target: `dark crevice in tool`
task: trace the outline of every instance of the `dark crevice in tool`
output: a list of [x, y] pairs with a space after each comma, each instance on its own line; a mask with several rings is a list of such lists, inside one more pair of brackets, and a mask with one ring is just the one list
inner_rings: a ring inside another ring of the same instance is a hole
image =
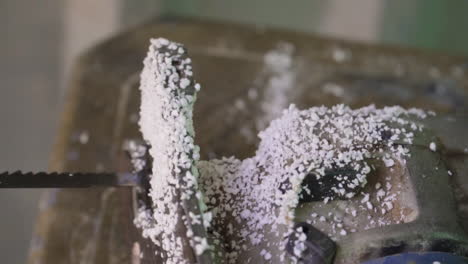
[[0, 173], [0, 188], [77, 188], [100, 187], [141, 187], [144, 185], [143, 174], [123, 173], [63, 173], [53, 172], [49, 173], [43, 172], [36, 172], [38, 173], [17, 171], [15, 172], [6, 172]]

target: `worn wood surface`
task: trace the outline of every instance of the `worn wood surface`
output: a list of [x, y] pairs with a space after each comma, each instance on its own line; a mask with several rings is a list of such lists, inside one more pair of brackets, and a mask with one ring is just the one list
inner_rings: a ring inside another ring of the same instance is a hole
[[[57, 171], [102, 171], [129, 170], [129, 163], [122, 149], [124, 139], [141, 139], [137, 125], [139, 101], [138, 82], [143, 60], [151, 37], [163, 37], [185, 44], [193, 60], [195, 77], [203, 85], [195, 109], [196, 142], [201, 148], [202, 159], [233, 155], [242, 158], [252, 155], [258, 142], [255, 134], [274, 116], [264, 107], [279, 99], [276, 105], [283, 109], [293, 102], [301, 108], [342, 103], [356, 107], [374, 103], [379, 106], [395, 104], [433, 109], [442, 112], [467, 114], [466, 102], [468, 87], [465, 59], [407, 49], [358, 44], [297, 33], [253, 28], [249, 27], [196, 21], [163, 22], [153, 21], [110, 39], [84, 54], [76, 63], [50, 168]], [[82, 190], [51, 190], [42, 198], [29, 264], [74, 263], [88, 264], [107, 263], [159, 263], [151, 243], [143, 238], [133, 224], [133, 214], [131, 189], [99, 189]], [[294, 45], [292, 71], [294, 81], [291, 89], [275, 90], [268, 85], [275, 76], [264, 62], [264, 53], [276, 49], [282, 41]], [[344, 94], [330, 92], [325, 86], [332, 84], [343, 88]], [[143, 259], [131, 255], [137, 251], [136, 241], [143, 254]], [[84, 133], [90, 139], [84, 145], [79, 139]], [[256, 100], [252, 100], [249, 91], [257, 94]]]

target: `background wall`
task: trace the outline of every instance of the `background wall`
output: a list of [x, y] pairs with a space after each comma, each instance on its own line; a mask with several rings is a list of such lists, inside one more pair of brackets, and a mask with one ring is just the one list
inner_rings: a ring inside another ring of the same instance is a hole
[[[46, 170], [48, 158], [54, 138], [58, 118], [69, 72], [76, 56], [96, 43], [145, 20], [163, 14], [196, 17], [251, 24], [258, 26], [271, 26], [326, 35], [360, 41], [415, 46], [448, 53], [468, 55], [468, 38], [464, 32], [468, 23], [468, 18], [464, 14], [468, 7], [468, 2], [461, 0], [444, 1], [434, 0], [387, 1], [383, 0], [358, 0], [354, 1], [332, 0], [327, 1], [240, 0], [235, 1], [219, 0], [46, 0], [39, 1], [23, 0], [0, 0], [0, 170]], [[0, 190], [0, 258], [7, 263], [23, 263], [27, 253], [40, 191], [28, 190]]]
[[[0, 16], [2, 20], [0, 24], [0, 163], [0, 171], [20, 169], [25, 170], [42, 170], [46, 169], [50, 146], [52, 144], [56, 121], [59, 89], [58, 82], [61, 71], [59, 64], [62, 49], [63, 13], [63, 4], [58, 0], [29, 1], [25, 0], [14, 0], [10, 1], [0, 1]], [[36, 212], [37, 202], [40, 192], [35, 190], [0, 190], [0, 257], [4, 263], [23, 263], [29, 246], [30, 237]]]
[[[39, 1], [23, 0], [0, 0], [0, 141], [0, 171], [11, 170], [39, 171], [47, 169], [48, 159], [54, 139], [63, 96], [66, 90], [66, 80], [74, 58], [84, 50], [121, 30], [141, 22], [151, 16], [158, 14], [158, 2], [150, 0], [139, 0], [137, 5], [132, 5], [138, 1], [124, 0], [43, 0]], [[25, 263], [41, 190], [0, 190], [0, 263]]]
[[297, 0], [292, 3], [279, 0], [239, 0], [235, 1], [219, 0], [165, 0], [162, 9], [169, 13], [187, 16], [232, 21], [244, 23], [266, 25], [306, 32], [323, 34], [336, 37], [369, 42], [419, 47], [447, 53], [468, 55], [468, 34], [464, 34], [464, 30], [468, 24], [468, 18], [465, 14], [468, 7], [468, 2], [463, 0], [442, 1], [438, 0], [357, 0], [353, 1], [335, 0]]

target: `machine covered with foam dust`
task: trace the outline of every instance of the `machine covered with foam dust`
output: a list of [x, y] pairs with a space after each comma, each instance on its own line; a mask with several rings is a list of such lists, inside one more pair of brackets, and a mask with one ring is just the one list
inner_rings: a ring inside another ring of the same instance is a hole
[[[152, 182], [152, 205], [162, 200], [167, 202], [148, 210], [158, 224], [148, 220], [134, 191], [118, 189], [68, 190], [50, 191], [43, 199], [30, 261], [34, 263], [184, 263], [262, 263], [305, 262], [318, 258], [325, 263], [358, 263], [406, 252], [443, 252], [463, 256], [467, 254], [468, 213], [465, 204], [468, 193], [467, 171], [468, 127], [462, 116], [467, 113], [468, 84], [463, 59], [408, 50], [350, 43], [294, 33], [265, 30], [260, 31], [240, 26], [195, 22], [150, 23], [100, 45], [81, 58], [78, 64], [51, 169], [73, 171], [132, 170], [132, 165], [125, 155], [124, 146], [143, 139], [137, 121], [145, 118], [138, 110], [151, 98], [173, 98], [174, 94], [158, 95], [144, 94], [140, 101], [140, 66], [152, 37], [164, 37], [184, 44], [190, 56], [182, 49], [176, 64], [167, 66], [189, 70], [178, 73], [187, 77], [176, 80], [178, 104], [191, 108], [178, 114], [168, 111], [166, 118], [140, 121], [144, 139], [151, 145], [176, 147], [177, 151], [170, 148], [150, 148], [150, 155], [161, 160], [169, 153], [186, 153], [164, 163], [153, 160], [153, 175], [183, 175], [178, 182]], [[159, 40], [152, 43], [156, 49], [169, 43]], [[177, 186], [172, 197], [161, 191]], [[313, 240], [314, 236], [323, 236], [322, 245]], [[167, 110], [170, 100], [157, 106]], [[203, 88], [197, 93], [199, 85], [192, 81], [192, 74]], [[198, 97], [191, 120], [195, 92]], [[311, 252], [310, 245], [320, 249], [318, 253]], [[175, 131], [183, 131], [172, 139], [170, 134]], [[161, 82], [172, 83], [168, 75]], [[80, 139], [82, 134], [88, 135], [85, 143]]]

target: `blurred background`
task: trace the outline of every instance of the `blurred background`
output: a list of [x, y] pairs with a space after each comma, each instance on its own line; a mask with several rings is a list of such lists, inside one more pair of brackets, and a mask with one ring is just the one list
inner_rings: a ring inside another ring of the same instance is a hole
[[[135, 25], [156, 17], [193, 17], [255, 25], [259, 27], [268, 26], [363, 42], [417, 47], [433, 51], [464, 56], [468, 55], [468, 37], [465, 31], [468, 25], [468, 18], [465, 14], [468, 7], [468, 1], [415, 0], [399, 1], [371, 0], [342, 1], [338, 0], [316, 1], [248, 0], [226, 1], [220, 0], [98, 0], [43, 0], [39, 1], [23, 0], [0, 0], [1, 33], [0, 50], [0, 170], [46, 170], [49, 156], [53, 143], [71, 68], [76, 57], [85, 50], [99, 42]], [[39, 199], [41, 191], [23, 190], [1, 190], [0, 195], [0, 257], [10, 263], [24, 263], [27, 254]]]

